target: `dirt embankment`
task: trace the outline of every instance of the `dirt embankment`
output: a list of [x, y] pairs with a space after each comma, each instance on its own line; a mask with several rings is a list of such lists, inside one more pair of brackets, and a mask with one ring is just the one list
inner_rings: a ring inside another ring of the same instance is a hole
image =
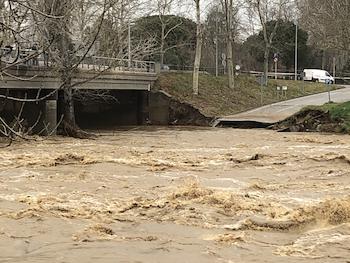
[[209, 126], [214, 118], [205, 114], [193, 104], [184, 101], [179, 98], [168, 93], [163, 91], [156, 91], [151, 94], [151, 99], [150, 122], [155, 125], [163, 125], [200, 126]]
[[210, 116], [207, 116], [200, 112], [200, 110], [196, 108], [192, 105], [188, 103], [184, 102], [182, 102], [173, 97], [169, 97], [169, 120], [170, 124], [177, 125], [188, 125], [205, 126], [209, 126], [214, 117]]
[[294, 115], [282, 121], [277, 123], [270, 128], [277, 130], [281, 132], [327, 132], [346, 133], [345, 124], [344, 120], [340, 118], [333, 118], [330, 111], [319, 109], [305, 109]]
[[[235, 89], [229, 88], [227, 84], [227, 76], [223, 76], [217, 77], [206, 74], [201, 74], [199, 81], [199, 95], [194, 95], [192, 88], [192, 74], [184, 73], [162, 73], [159, 77], [153, 88], [153, 92], [159, 92], [168, 94], [171, 99], [170, 112], [170, 123], [182, 125], [207, 125], [211, 119], [220, 116], [227, 116], [242, 112], [262, 106], [261, 99], [263, 97], [262, 105], [266, 105], [280, 101], [317, 93], [324, 91], [325, 87], [320, 84], [278, 80], [270, 80], [269, 85], [262, 91], [258, 82], [255, 77], [242, 75], [238, 76], [235, 80]], [[276, 86], [288, 86], [288, 98], [276, 96]]]

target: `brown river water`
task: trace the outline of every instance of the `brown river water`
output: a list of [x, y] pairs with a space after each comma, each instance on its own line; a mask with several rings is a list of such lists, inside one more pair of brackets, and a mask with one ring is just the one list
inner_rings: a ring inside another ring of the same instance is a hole
[[344, 135], [278, 133], [265, 130], [247, 130], [199, 128], [132, 128], [123, 130], [101, 132], [97, 140], [81, 140], [57, 137], [49, 139], [14, 143], [11, 147], [0, 149], [0, 262], [228, 262], [350, 262], [350, 136]]

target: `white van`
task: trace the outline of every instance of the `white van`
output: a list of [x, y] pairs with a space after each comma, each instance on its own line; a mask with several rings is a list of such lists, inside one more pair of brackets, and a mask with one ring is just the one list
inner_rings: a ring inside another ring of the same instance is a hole
[[334, 84], [335, 80], [334, 79], [327, 71], [318, 69], [304, 69], [303, 75], [303, 79], [306, 81], [322, 82], [323, 83], [330, 84]]

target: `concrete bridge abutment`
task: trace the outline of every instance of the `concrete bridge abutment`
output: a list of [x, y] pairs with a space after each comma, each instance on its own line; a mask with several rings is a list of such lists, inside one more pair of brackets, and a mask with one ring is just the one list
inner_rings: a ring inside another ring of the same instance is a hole
[[[57, 117], [58, 109], [58, 95], [56, 91], [54, 94], [53, 94], [44, 101], [42, 110], [43, 112], [43, 122], [44, 128], [45, 130], [44, 135], [48, 136], [49, 135], [56, 135], [57, 133], [58, 115]], [[46, 91], [49, 92], [51, 91]]]

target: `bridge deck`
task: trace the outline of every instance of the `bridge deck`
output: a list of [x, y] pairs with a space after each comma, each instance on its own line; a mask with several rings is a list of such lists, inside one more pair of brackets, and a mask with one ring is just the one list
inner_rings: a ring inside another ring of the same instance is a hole
[[[149, 90], [151, 83], [157, 79], [157, 75], [155, 71], [155, 62], [145, 61], [119, 59], [100, 57], [90, 57], [82, 60], [74, 74], [72, 81], [76, 89], [98, 89], [121, 90]], [[17, 65], [9, 67], [3, 77], [0, 89], [60, 89], [61, 83], [59, 73], [55, 72], [55, 68], [50, 65], [50, 62], [46, 61], [43, 59], [33, 59]], [[2, 61], [2, 68], [7, 67], [6, 63], [12, 64], [8, 57], [7, 61]]]

